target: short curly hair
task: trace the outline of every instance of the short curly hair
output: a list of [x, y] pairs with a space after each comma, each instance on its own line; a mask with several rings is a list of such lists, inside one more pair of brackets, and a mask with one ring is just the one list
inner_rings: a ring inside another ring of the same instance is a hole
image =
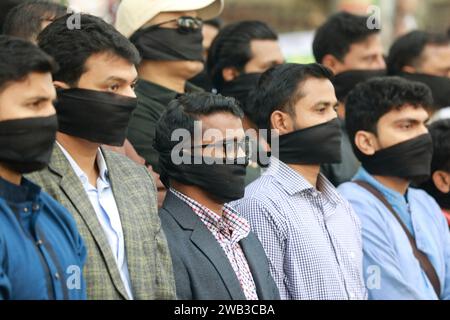
[[431, 90], [424, 84], [407, 80], [399, 77], [378, 77], [359, 84], [352, 90], [348, 96], [346, 104], [346, 118], [345, 120], [346, 128], [355, 154], [360, 161], [363, 155], [355, 144], [355, 136], [358, 131], [368, 131], [377, 134], [377, 124], [380, 118], [384, 115], [395, 109], [399, 109], [408, 104], [420, 108], [429, 109], [433, 102]]

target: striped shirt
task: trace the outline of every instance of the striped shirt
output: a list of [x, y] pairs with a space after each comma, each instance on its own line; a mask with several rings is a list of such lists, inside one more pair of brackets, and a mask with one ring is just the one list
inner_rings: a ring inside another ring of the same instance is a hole
[[224, 251], [235, 273], [247, 300], [258, 300], [255, 283], [246, 258], [239, 242], [243, 239], [247, 237], [250, 231], [250, 226], [247, 220], [242, 217], [232, 208], [225, 205], [222, 210], [222, 216], [220, 216], [201, 204], [174, 189], [169, 190], [188, 205], [201, 220], [205, 224], [208, 229], [214, 236]]
[[269, 168], [259, 179], [248, 186], [244, 198], [230, 204], [249, 221], [252, 229], [258, 236], [268, 256], [272, 275], [279, 288], [282, 299], [291, 299], [295, 300], [308, 299], [331, 300], [366, 299], [367, 295], [363, 279], [362, 266], [363, 261], [361, 228], [359, 220], [347, 201], [340, 196], [332, 184], [322, 175], [318, 176], [317, 189], [293, 169], [272, 156]]

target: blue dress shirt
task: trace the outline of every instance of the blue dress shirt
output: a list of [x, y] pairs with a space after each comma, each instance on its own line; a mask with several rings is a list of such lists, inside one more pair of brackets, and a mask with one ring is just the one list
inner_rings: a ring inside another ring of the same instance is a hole
[[86, 248], [70, 213], [47, 194], [41, 191], [40, 187], [23, 178], [20, 187], [0, 178], [0, 299], [15, 300], [86, 299], [86, 290], [82, 272], [86, 257]]
[[404, 231], [392, 213], [374, 196], [363, 188], [351, 182], [342, 184], [338, 189], [341, 193], [352, 205], [361, 220], [363, 232], [364, 265], [366, 282], [370, 299], [424, 299], [428, 300], [443, 299], [450, 299], [450, 239], [448, 227], [441, 210], [435, 200], [424, 191], [412, 188], [408, 189], [406, 196], [384, 186], [368, 173], [365, 169], [361, 168], [353, 180], [361, 180], [369, 183], [381, 192], [396, 211], [404, 223], [415, 237], [418, 249], [426, 254], [435, 268], [441, 284], [441, 294], [437, 296], [431, 284], [414, 255], [409, 241]]

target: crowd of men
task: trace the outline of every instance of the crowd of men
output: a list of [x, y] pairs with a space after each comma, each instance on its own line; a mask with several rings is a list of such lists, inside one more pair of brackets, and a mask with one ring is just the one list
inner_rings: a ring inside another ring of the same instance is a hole
[[383, 47], [379, 29], [368, 28], [367, 17], [341, 12], [331, 15], [315, 34], [313, 49], [316, 64], [285, 63], [276, 32], [263, 21], [243, 21], [225, 25], [219, 18], [224, 0], [121, 0], [114, 26], [93, 15], [68, 13], [67, 8], [54, 2], [28, 0], [11, 9], [4, 19], [0, 45], [0, 299], [94, 299], [277, 300], [450, 299], [450, 35], [417, 30], [399, 37], [389, 49]]

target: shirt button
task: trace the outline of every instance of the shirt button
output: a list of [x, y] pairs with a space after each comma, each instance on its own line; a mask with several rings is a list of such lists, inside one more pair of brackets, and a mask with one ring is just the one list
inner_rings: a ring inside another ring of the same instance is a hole
[[59, 273], [55, 273], [55, 275], [54, 275], [56, 280], [59, 280], [60, 278], [60, 277]]
[[37, 204], [33, 206], [32, 210], [34, 211], [38, 211], [40, 208], [41, 207]]
[[22, 210], [26, 213], [28, 213], [29, 210], [28, 207], [26, 207]]
[[42, 240], [38, 240], [36, 243], [37, 246], [39, 246], [43, 244], [43, 241]]

